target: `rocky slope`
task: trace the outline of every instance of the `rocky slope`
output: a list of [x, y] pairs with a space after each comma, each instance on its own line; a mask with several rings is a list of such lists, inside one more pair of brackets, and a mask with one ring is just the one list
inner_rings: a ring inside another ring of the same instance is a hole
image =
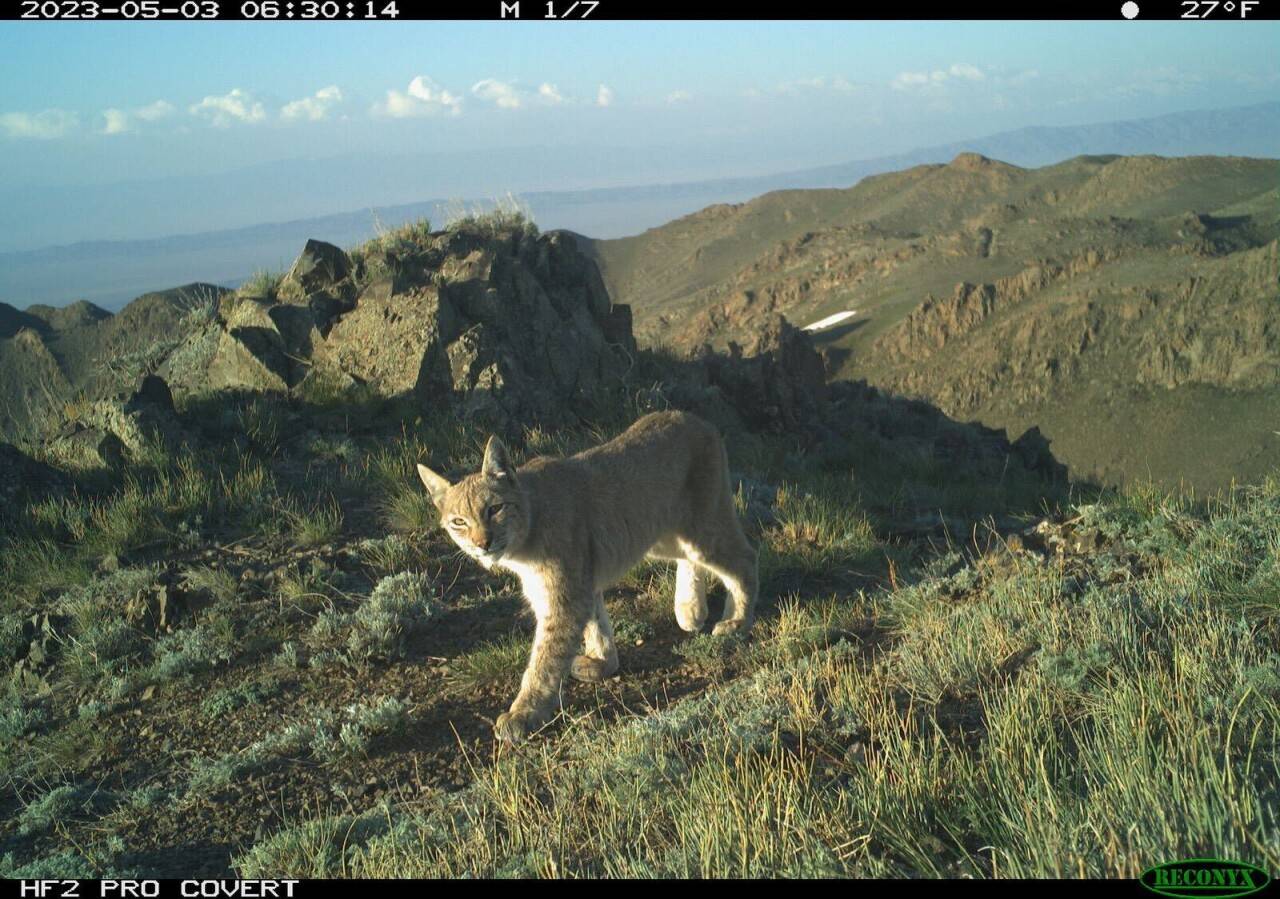
[[115, 316], [83, 300], [61, 308], [33, 304], [23, 312], [0, 302], [0, 385], [0, 439], [14, 440], [38, 437], [50, 427], [57, 427], [73, 406], [126, 389], [186, 339], [190, 327], [228, 291], [214, 285], [199, 283], [141, 296]]
[[[1040, 169], [1025, 169], [964, 153], [945, 166], [926, 166], [866, 179], [847, 191], [780, 191], [739, 206], [711, 208], [632, 239], [583, 243], [597, 257], [614, 299], [633, 305], [639, 338], [687, 349], [748, 339], [768, 316], [783, 314], [800, 325], [849, 309], [857, 314], [815, 335], [833, 375], [865, 379], [890, 391], [928, 398], [949, 414], [1019, 431], [1038, 424], [1077, 474], [1121, 481], [1141, 476], [1211, 488], [1262, 476], [1280, 456], [1268, 418], [1280, 405], [1280, 347], [1275, 322], [1280, 293], [1276, 259], [1280, 224], [1279, 163], [1237, 158], [1082, 157]], [[1226, 409], [1225, 431], [1200, 428], [1206, 409]]]
[[0, 358], [9, 406], [0, 436], [30, 438], [46, 436], [68, 417], [99, 426], [95, 403], [128, 403], [127, 388], [144, 374], [155, 373], [179, 396], [234, 389], [339, 397], [345, 394], [411, 399], [425, 410], [453, 405], [498, 424], [519, 421], [555, 425], [577, 420], [590, 406], [615, 399], [635, 348], [627, 309], [612, 306], [595, 267], [564, 237], [521, 229], [502, 235], [457, 230], [368, 248], [355, 260], [334, 246], [311, 240], [283, 281], [234, 291], [193, 287], [138, 299], [115, 317], [83, 302], [64, 309], [0, 309]]
[[[113, 318], [84, 303], [64, 310], [28, 309], [5, 348], [11, 357], [22, 348], [45, 366], [48, 408], [24, 441], [40, 456], [74, 471], [122, 471], [157, 451], [168, 455], [193, 438], [174, 407], [244, 395], [274, 395], [305, 409], [298, 425], [311, 428], [354, 410], [365, 416], [389, 402], [403, 415], [469, 422], [522, 440], [528, 428], [580, 426], [650, 409], [674, 407], [698, 412], [728, 432], [778, 435], [810, 447], [843, 447], [842, 434], [855, 424], [923, 458], [935, 456], [996, 473], [1011, 464], [1057, 483], [1066, 475], [1037, 430], [1012, 445], [1004, 431], [956, 425], [928, 404], [904, 403], [861, 383], [827, 384], [825, 365], [810, 336], [776, 313], [761, 312], [756, 333], [719, 351], [704, 345], [694, 354], [672, 355], [639, 348], [632, 333], [630, 308], [610, 301], [595, 264], [567, 233], [542, 234], [521, 222], [512, 227], [477, 226], [430, 233], [409, 229], [348, 254], [322, 241], [309, 241], [286, 276], [231, 292], [204, 292], [197, 303], [177, 293], [144, 297]], [[66, 365], [50, 351], [67, 332], [77, 335], [79, 353]], [[125, 324], [133, 324], [131, 354], [111, 353]], [[143, 346], [141, 338], [158, 330], [142, 323], [150, 317], [169, 329]]]

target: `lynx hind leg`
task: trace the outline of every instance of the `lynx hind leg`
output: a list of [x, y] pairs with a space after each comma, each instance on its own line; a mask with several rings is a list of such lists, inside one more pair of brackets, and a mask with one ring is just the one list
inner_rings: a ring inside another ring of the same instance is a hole
[[754, 621], [755, 606], [758, 593], [758, 561], [754, 551], [746, 551], [739, 556], [738, 563], [734, 568], [713, 569], [725, 585], [728, 596], [723, 617], [713, 628], [713, 635], [745, 634], [749, 631]]
[[620, 664], [611, 625], [601, 592], [596, 592], [592, 616], [587, 622], [583, 632], [584, 653], [575, 657], [571, 667], [571, 676], [580, 681], [589, 682], [602, 681], [615, 674]]
[[713, 628], [713, 635], [746, 634], [752, 626], [758, 591], [758, 559], [756, 550], [746, 539], [734, 518], [734, 532], [717, 541], [708, 541], [708, 548], [691, 548], [691, 554], [696, 553], [697, 562], [722, 581], [728, 593], [722, 618]]
[[677, 560], [676, 586], [674, 600], [674, 612], [679, 625], [685, 632], [697, 632], [703, 627], [708, 614], [706, 598], [707, 586], [706, 576], [691, 558]]

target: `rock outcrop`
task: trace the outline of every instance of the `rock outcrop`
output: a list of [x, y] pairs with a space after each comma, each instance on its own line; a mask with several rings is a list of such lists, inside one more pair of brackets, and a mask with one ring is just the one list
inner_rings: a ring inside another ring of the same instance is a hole
[[633, 397], [642, 409], [680, 408], [703, 416], [725, 430], [743, 429], [759, 433], [787, 433], [803, 440], [815, 440], [830, 433], [826, 413], [827, 387], [823, 361], [809, 335], [777, 315], [744, 347], [732, 342], [727, 353], [705, 344], [685, 357], [641, 352], [643, 371], [635, 380], [639, 386]]
[[180, 371], [171, 366], [176, 386], [186, 390], [227, 388], [298, 393], [303, 396], [320, 384], [412, 401], [427, 410], [452, 409], [500, 427], [518, 423], [569, 424], [618, 397], [636, 350], [628, 308], [612, 305], [594, 263], [565, 234], [540, 235], [521, 227], [506, 230], [458, 229], [373, 245], [354, 259], [330, 244], [310, 240], [273, 295], [224, 297], [215, 329], [200, 339], [201, 351], [188, 350]]
[[820, 419], [826, 394], [825, 364], [808, 334], [793, 326], [782, 315], [773, 315], [766, 321], [761, 331], [743, 347], [730, 342], [729, 355], [723, 356], [704, 352], [701, 358], [705, 361], [710, 382], [717, 386], [753, 430], [784, 432], [797, 430]]
[[76, 411], [74, 417], [64, 422], [46, 441], [51, 456], [72, 468], [118, 468], [131, 458], [136, 458], [153, 446], [169, 450], [176, 448], [186, 438], [176, 413], [171, 391], [164, 379], [156, 375], [146, 375], [141, 378], [133, 390], [92, 402]]

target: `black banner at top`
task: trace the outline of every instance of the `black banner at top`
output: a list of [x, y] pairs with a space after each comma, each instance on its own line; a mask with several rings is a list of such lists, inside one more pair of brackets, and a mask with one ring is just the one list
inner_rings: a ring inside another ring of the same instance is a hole
[[1275, 19], [1280, 0], [1057, 0], [1031, 3], [1024, 0], [991, 0], [987, 2], [941, 5], [934, 2], [852, 3], [839, 0], [808, 0], [804, 3], [766, 4], [741, 0], [0, 0], [7, 19], [30, 21], [320, 21], [485, 20], [511, 22], [646, 20], [1047, 20], [1181, 21], [1191, 25], [1208, 21], [1245, 23]]

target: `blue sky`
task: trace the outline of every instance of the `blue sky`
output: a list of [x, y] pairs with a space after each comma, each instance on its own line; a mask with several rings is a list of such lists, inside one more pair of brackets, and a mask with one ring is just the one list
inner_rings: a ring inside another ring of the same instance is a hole
[[[455, 197], [483, 187], [530, 190], [761, 174], [893, 153], [1029, 125], [1063, 125], [1151, 116], [1184, 110], [1242, 105], [1280, 98], [1280, 27], [1271, 22], [1116, 22], [1103, 23], [923, 22], [756, 22], [0, 23], [0, 192], [199, 176], [290, 160], [347, 157], [365, 167], [383, 157], [419, 154], [441, 166], [441, 195]], [[520, 147], [562, 151], [564, 166], [522, 165]]]

